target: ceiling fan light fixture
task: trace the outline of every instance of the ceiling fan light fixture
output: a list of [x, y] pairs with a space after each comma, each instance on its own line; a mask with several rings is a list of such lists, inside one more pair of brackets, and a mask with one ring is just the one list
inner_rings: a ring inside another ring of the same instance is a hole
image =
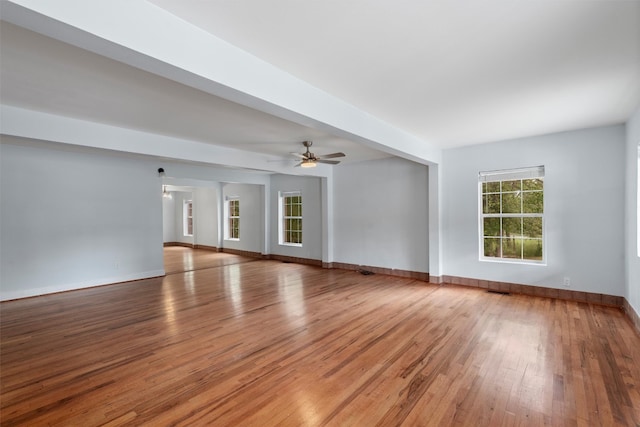
[[172, 199], [172, 193], [167, 190], [166, 186], [163, 186], [163, 190], [162, 194], [164, 198], [171, 199]]
[[316, 167], [316, 163], [321, 163], [335, 165], [340, 163], [340, 161], [332, 160], [326, 160], [336, 158], [342, 157], [346, 157], [344, 153], [340, 152], [333, 153], [320, 156], [317, 156], [308, 149], [313, 145], [312, 141], [303, 141], [303, 145], [306, 147], [306, 151], [303, 153], [290, 152], [292, 153], [289, 153], [296, 157], [300, 161], [294, 166], [297, 167], [311, 168]]

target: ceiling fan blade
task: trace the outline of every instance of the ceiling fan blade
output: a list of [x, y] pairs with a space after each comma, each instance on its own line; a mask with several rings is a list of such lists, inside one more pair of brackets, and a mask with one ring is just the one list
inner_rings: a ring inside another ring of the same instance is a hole
[[302, 163], [303, 162], [298, 163], [295, 165], [293, 166], [295, 167], [299, 167], [303, 164]]
[[322, 163], [327, 164], [336, 165], [340, 163], [340, 161], [328, 160], [321, 159], [317, 159], [316, 162], [318, 163]]
[[332, 154], [322, 155], [319, 157], [322, 159], [328, 159], [332, 158], [345, 157], [345, 154], [341, 152], [337, 152]]
[[292, 152], [289, 153], [293, 156], [300, 162], [295, 165], [295, 167], [299, 167], [303, 166], [307, 167], [311, 167], [315, 166], [315, 163], [321, 163], [333, 165], [336, 165], [340, 163], [340, 161], [327, 160], [326, 159], [345, 157], [345, 153], [339, 152], [333, 153], [321, 156], [317, 156], [308, 149], [312, 146], [312, 141], [304, 141], [303, 144], [306, 148], [306, 152], [302, 153]]

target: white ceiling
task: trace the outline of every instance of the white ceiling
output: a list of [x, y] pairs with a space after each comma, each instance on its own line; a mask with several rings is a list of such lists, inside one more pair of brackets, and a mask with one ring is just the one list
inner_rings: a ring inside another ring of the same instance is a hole
[[359, 0], [342, 1], [258, 0], [229, 1], [225, 0], [149, 0], [154, 4], [334, 95], [375, 116], [443, 148], [624, 122], [640, 103], [640, 1], [571, 1], [555, 0], [533, 1], [494, 0], [473, 1]]
[[[640, 103], [640, 1], [571, 0], [521, 1], [505, 0], [385, 1], [215, 0], [149, 0], [153, 4], [400, 129], [442, 148], [625, 122]], [[3, 22], [1, 26], [0, 97], [4, 104], [224, 146], [283, 156], [292, 151], [303, 151], [300, 141], [313, 139], [316, 155], [343, 150], [349, 162], [389, 156], [373, 149], [318, 128], [307, 127], [223, 99], [185, 85]]]
[[13, 25], [5, 22], [0, 26], [0, 39], [2, 43], [0, 67], [0, 96], [2, 103], [18, 107], [143, 131], [279, 156], [293, 165], [300, 161], [287, 153], [306, 151], [301, 142], [305, 140], [314, 140], [313, 152], [319, 155], [342, 151], [348, 154], [344, 162], [369, 160], [386, 157], [387, 154], [325, 132], [296, 124], [215, 96]]

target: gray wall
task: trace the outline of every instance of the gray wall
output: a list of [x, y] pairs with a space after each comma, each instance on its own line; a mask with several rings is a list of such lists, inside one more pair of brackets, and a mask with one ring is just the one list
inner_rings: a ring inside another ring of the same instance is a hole
[[[219, 246], [218, 237], [218, 210], [217, 189], [214, 187], [202, 187], [200, 188], [192, 188], [192, 191], [171, 191], [172, 199], [163, 198], [163, 238], [164, 242], [177, 242], [215, 247]], [[184, 200], [192, 200], [193, 204], [193, 236], [184, 236], [183, 222], [184, 218], [183, 206]]]
[[342, 165], [334, 170], [334, 261], [352, 264], [424, 272], [428, 272], [428, 170], [426, 166], [398, 158], [388, 158], [377, 160]]
[[[446, 151], [441, 165], [443, 274], [562, 288], [563, 277], [571, 277], [572, 289], [626, 296], [636, 311], [640, 311], [640, 259], [637, 255], [636, 199], [637, 195], [637, 145], [640, 141], [640, 112], [625, 126], [604, 127], [495, 143]], [[172, 233], [162, 226], [162, 212], [169, 221], [173, 211], [174, 236], [182, 233], [182, 193], [174, 193], [174, 200], [163, 205], [157, 159], [3, 136], [0, 153], [0, 299], [8, 299], [154, 276], [163, 274], [162, 239]], [[396, 158], [336, 166], [328, 190], [332, 206], [324, 220], [332, 226], [332, 261], [428, 272], [428, 247], [427, 166]], [[546, 166], [545, 195], [548, 266], [537, 266], [480, 262], [478, 256], [477, 171], [540, 165]], [[257, 232], [241, 236], [242, 249], [259, 252], [265, 246], [269, 253], [322, 260], [324, 196], [320, 178], [279, 175], [259, 177], [248, 173], [247, 179], [266, 183], [225, 188], [231, 192], [247, 189], [247, 197]], [[193, 188], [196, 219], [194, 243], [219, 246], [217, 201], [221, 200], [220, 178], [229, 171], [165, 162], [166, 168], [182, 178], [211, 179], [211, 188]], [[304, 243], [302, 248], [278, 245], [278, 191], [302, 191], [304, 202]], [[243, 200], [243, 219], [248, 206]]]
[[638, 252], [638, 225], [640, 212], [638, 212], [638, 173], [638, 151], [640, 144], [640, 109], [638, 109], [627, 124], [627, 133], [625, 157], [626, 157], [626, 196], [625, 194], [626, 206], [625, 212], [626, 221], [625, 274], [625, 297], [635, 310], [637, 314], [640, 313], [640, 255]]
[[164, 274], [162, 250], [162, 220], [161, 183], [154, 164], [147, 161], [94, 150], [69, 149], [53, 144], [3, 137], [0, 146], [0, 190], [2, 197], [0, 208], [0, 299], [10, 299], [160, 275]]
[[[318, 260], [322, 260], [322, 211], [321, 188], [321, 179], [314, 177], [294, 176], [277, 174], [271, 176], [270, 195], [270, 237], [271, 241], [270, 248], [270, 253], [280, 255]], [[299, 247], [280, 245], [278, 239], [278, 192], [301, 191], [303, 202], [303, 246]]]
[[[624, 295], [624, 167], [625, 127], [621, 125], [547, 135], [448, 150], [443, 153], [443, 234], [444, 274], [456, 276], [558, 288], [562, 288], [564, 276], [571, 279], [571, 289], [614, 295]], [[506, 169], [539, 165], [545, 165], [545, 209], [547, 266], [487, 262], [479, 261], [478, 212], [478, 171]]]
[[[174, 226], [176, 242], [192, 245], [195, 243], [196, 223], [196, 202], [194, 198], [193, 192], [189, 191], [173, 191], [174, 209]], [[185, 236], [184, 231], [184, 202], [187, 200], [192, 200], [193, 204], [192, 214], [194, 223], [193, 228], [194, 235], [190, 236]]]
[[216, 188], [209, 187], [195, 188], [192, 193], [194, 202], [194, 244], [214, 247], [218, 247], [218, 201]]
[[176, 223], [175, 200], [175, 194], [172, 194], [172, 198], [163, 198], [162, 203], [163, 208], [162, 212], [163, 228], [163, 242], [177, 242]]
[[[222, 185], [222, 190], [223, 198], [230, 196], [234, 196], [239, 197], [240, 203], [240, 240], [226, 240], [223, 235], [223, 247], [260, 253], [262, 252], [262, 246], [264, 238], [264, 216], [265, 212], [262, 200], [262, 194], [264, 190], [264, 186], [252, 184], [234, 184], [228, 183]], [[222, 223], [221, 232], [224, 233], [224, 225]], [[222, 217], [222, 221], [224, 221], [225, 215], [223, 212]]]

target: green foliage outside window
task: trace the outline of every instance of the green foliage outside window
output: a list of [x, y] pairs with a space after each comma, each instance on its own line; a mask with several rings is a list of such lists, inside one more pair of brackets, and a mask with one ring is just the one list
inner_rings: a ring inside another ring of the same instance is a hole
[[284, 213], [283, 218], [282, 239], [284, 243], [298, 244], [302, 244], [302, 195], [285, 195], [283, 198], [283, 211]]
[[539, 261], [543, 260], [543, 215], [544, 209], [543, 178], [521, 179], [482, 183], [482, 211], [483, 253], [484, 257], [529, 260]]
[[229, 200], [228, 205], [229, 212], [228, 213], [228, 239], [239, 239], [240, 219], [240, 200], [236, 199], [231, 199], [233, 200]]

